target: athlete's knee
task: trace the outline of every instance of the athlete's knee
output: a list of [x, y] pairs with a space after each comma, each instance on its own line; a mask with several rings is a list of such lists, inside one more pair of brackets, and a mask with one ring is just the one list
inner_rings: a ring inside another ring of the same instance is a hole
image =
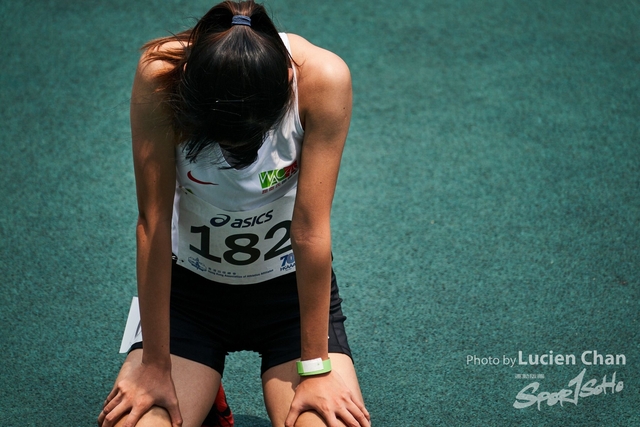
[[[298, 418], [295, 424], [295, 427], [326, 427], [327, 425], [321, 416], [315, 411], [306, 411], [301, 414]], [[338, 420], [338, 426], [345, 426], [343, 423]]]
[[[154, 406], [146, 413], [142, 416], [135, 426], [136, 427], [171, 427], [171, 421], [170, 417], [168, 413], [165, 409], [160, 407]], [[126, 417], [123, 417], [116, 425], [116, 427], [123, 426], [126, 420]]]

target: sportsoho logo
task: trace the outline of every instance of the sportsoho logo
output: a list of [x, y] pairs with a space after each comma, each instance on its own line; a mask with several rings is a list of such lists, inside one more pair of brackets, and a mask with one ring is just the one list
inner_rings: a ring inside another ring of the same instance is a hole
[[284, 168], [261, 172], [259, 174], [259, 178], [263, 194], [273, 190], [281, 185], [298, 172], [298, 165], [296, 160], [292, 165]]

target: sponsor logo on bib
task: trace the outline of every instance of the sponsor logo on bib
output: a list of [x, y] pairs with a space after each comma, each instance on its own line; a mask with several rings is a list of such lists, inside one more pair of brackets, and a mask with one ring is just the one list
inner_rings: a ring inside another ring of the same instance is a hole
[[233, 228], [247, 228], [263, 224], [269, 222], [272, 218], [273, 209], [258, 215], [242, 218], [233, 218], [229, 215], [225, 214], [219, 214], [212, 217], [209, 223], [214, 227], [222, 227], [228, 224]]

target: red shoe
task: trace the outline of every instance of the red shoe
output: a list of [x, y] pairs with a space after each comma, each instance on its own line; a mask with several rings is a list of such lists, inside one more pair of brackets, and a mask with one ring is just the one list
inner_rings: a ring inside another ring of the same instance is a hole
[[234, 427], [234, 419], [230, 408], [227, 402], [224, 390], [221, 384], [217, 395], [213, 405], [202, 426], [203, 427]]

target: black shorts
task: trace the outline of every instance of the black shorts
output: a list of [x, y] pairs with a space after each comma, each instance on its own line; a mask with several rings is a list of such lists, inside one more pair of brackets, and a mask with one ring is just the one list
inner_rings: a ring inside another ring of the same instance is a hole
[[[277, 365], [300, 358], [301, 354], [300, 313], [295, 272], [262, 283], [246, 285], [230, 285], [210, 281], [178, 265], [174, 261], [172, 269], [171, 313], [171, 339], [170, 346], [172, 354], [209, 366], [222, 375], [226, 356], [230, 352], [246, 350], [258, 352], [262, 358], [261, 373]], [[344, 327], [345, 318], [343, 314], [335, 276], [332, 271], [328, 348], [329, 352], [351, 355]], [[141, 343], [131, 348], [142, 348]]]

